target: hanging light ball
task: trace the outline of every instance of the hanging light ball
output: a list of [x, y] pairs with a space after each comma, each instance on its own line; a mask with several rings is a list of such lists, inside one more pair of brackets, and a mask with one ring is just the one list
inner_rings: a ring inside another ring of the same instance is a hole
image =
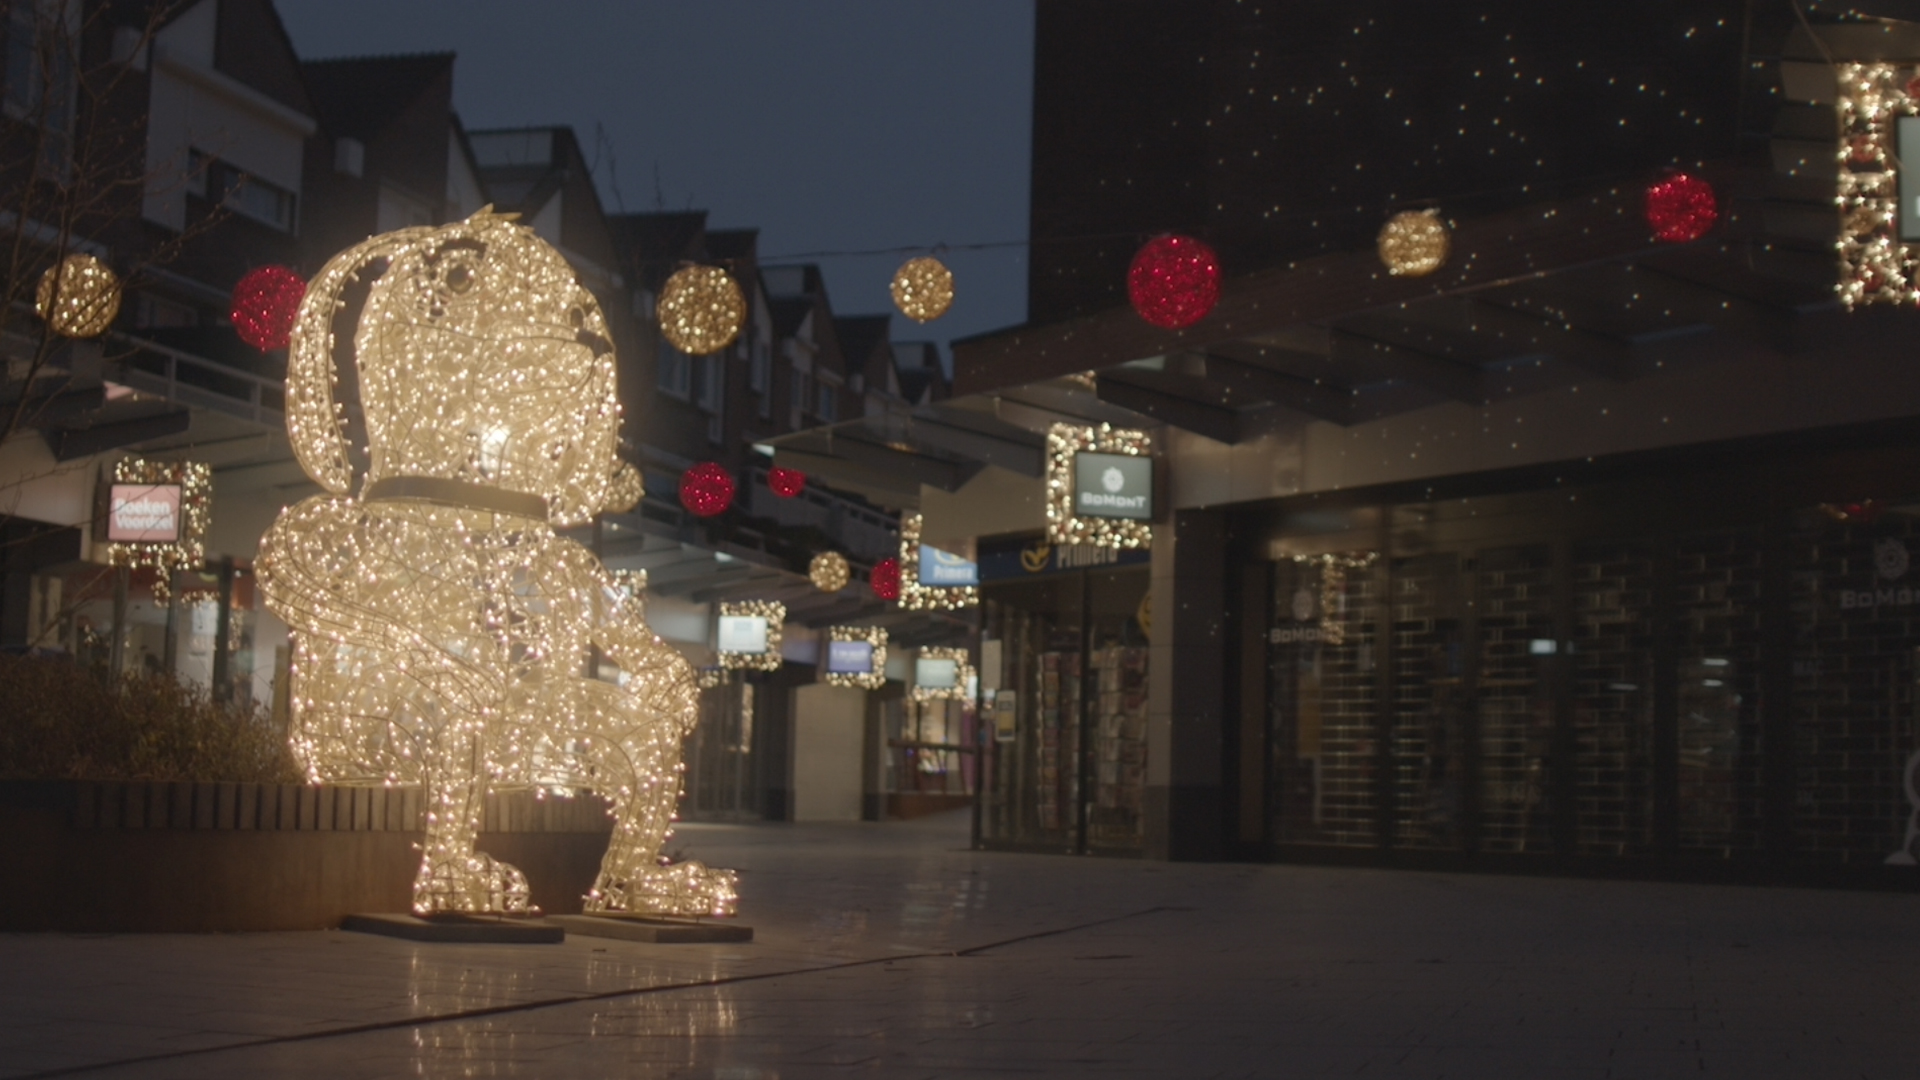
[[1181, 329], [1195, 324], [1210, 312], [1219, 298], [1221, 274], [1217, 256], [1210, 246], [1196, 239], [1179, 235], [1163, 235], [1146, 242], [1133, 257], [1128, 274], [1128, 297], [1135, 311], [1148, 323], [1166, 329]]
[[1444, 265], [1450, 252], [1450, 236], [1446, 224], [1440, 219], [1435, 209], [1403, 211], [1391, 217], [1382, 228], [1377, 240], [1377, 250], [1379, 257], [1391, 275], [1401, 277], [1421, 277], [1432, 273]]
[[811, 583], [822, 592], [834, 593], [845, 587], [850, 579], [850, 569], [846, 558], [837, 552], [828, 551], [816, 555], [810, 562], [808, 574]]
[[1671, 243], [1683, 243], [1699, 239], [1713, 227], [1718, 218], [1717, 200], [1712, 186], [1705, 180], [1683, 173], [1674, 173], [1648, 186], [1645, 193], [1644, 217], [1659, 241]]
[[795, 498], [804, 491], [807, 480], [806, 474], [801, 470], [784, 468], [777, 465], [770, 467], [767, 478], [767, 485], [774, 495], [783, 498]]
[[900, 564], [896, 557], [888, 557], [875, 564], [870, 574], [869, 583], [876, 596], [883, 601], [893, 601], [898, 599], [900, 592]]
[[746, 316], [746, 303], [740, 288], [724, 268], [707, 265], [689, 265], [678, 270], [664, 283], [656, 305], [656, 314], [662, 333], [675, 348], [688, 355], [704, 356], [717, 352], [733, 342], [739, 335]]
[[116, 274], [101, 260], [83, 253], [73, 253], [43, 273], [37, 285], [35, 311], [56, 334], [70, 338], [92, 338], [104, 333], [111, 325], [119, 310], [121, 299], [121, 284]]
[[629, 463], [619, 462], [613, 473], [603, 509], [613, 513], [625, 513], [640, 503], [644, 495], [644, 486], [641, 473]]
[[715, 462], [706, 462], [692, 466], [683, 473], [679, 488], [680, 501], [688, 511], [699, 517], [713, 517], [725, 511], [731, 505], [736, 489], [733, 477], [723, 466]]
[[306, 289], [306, 282], [294, 271], [283, 266], [268, 265], [252, 269], [240, 279], [232, 292], [230, 314], [236, 333], [244, 342], [263, 352], [286, 348]]
[[938, 318], [947, 312], [954, 298], [954, 280], [951, 271], [938, 259], [930, 257], [916, 257], [903, 264], [893, 277], [890, 288], [893, 301], [901, 312], [916, 321], [924, 323]]

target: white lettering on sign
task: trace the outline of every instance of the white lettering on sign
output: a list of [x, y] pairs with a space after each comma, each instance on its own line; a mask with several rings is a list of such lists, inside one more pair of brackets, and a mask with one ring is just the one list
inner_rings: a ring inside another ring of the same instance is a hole
[[1141, 495], [1131, 496], [1082, 490], [1079, 494], [1081, 508], [1100, 508], [1142, 510], [1146, 508], [1147, 496]]
[[109, 501], [108, 540], [121, 543], [173, 543], [178, 541], [180, 532], [181, 488], [174, 485], [149, 485], [117, 484], [111, 489]]
[[1317, 625], [1312, 626], [1272, 628], [1269, 633], [1270, 644], [1285, 644], [1318, 642], [1324, 640], [1325, 636], [1323, 629]]
[[1884, 606], [1910, 606], [1920, 599], [1920, 593], [1909, 587], [1854, 590], [1839, 590], [1839, 607], [1846, 610]]

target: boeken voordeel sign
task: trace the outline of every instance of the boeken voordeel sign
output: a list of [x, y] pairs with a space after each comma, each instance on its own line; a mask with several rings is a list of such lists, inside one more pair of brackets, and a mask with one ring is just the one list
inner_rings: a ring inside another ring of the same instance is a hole
[[178, 485], [117, 484], [110, 486], [107, 540], [118, 543], [148, 543], [169, 544], [178, 542], [180, 538], [182, 488]]
[[1074, 514], [1081, 516], [1147, 520], [1153, 517], [1153, 466], [1151, 457], [1123, 454], [1080, 452], [1074, 458]]

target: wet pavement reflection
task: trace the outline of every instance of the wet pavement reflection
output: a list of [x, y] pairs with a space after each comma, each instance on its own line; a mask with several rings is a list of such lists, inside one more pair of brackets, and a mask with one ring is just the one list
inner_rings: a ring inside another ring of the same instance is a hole
[[679, 1077], [785, 1080], [833, 1075], [958, 1076], [1026, 1072], [1050, 1075], [1499, 1077], [1912, 1076], [1911, 1008], [1920, 997], [1913, 896], [1222, 864], [1165, 864], [967, 851], [964, 813], [915, 822], [834, 826], [685, 826], [676, 843], [692, 858], [742, 868], [743, 918], [757, 929], [753, 944], [664, 946], [575, 936], [560, 946], [425, 945], [341, 932], [213, 935], [0, 935], [0, 1077]]

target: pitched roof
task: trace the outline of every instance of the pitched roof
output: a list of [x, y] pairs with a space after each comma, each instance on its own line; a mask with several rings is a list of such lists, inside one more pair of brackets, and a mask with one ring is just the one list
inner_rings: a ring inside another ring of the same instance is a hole
[[637, 279], [650, 288], [657, 288], [681, 261], [702, 259], [706, 254], [708, 234], [705, 229], [707, 210], [635, 213], [609, 215], [607, 221], [616, 244]]
[[776, 338], [792, 336], [807, 316], [813, 312], [815, 305], [811, 297], [781, 297], [769, 300], [769, 306], [773, 321], [774, 334]]
[[888, 341], [892, 317], [886, 314], [836, 316], [833, 320], [836, 332], [850, 365], [863, 369], [881, 346]]
[[301, 71], [321, 127], [330, 134], [369, 141], [401, 112], [403, 103], [415, 100], [439, 79], [450, 78], [455, 56], [454, 52], [339, 58], [301, 62]]
[[736, 260], [754, 258], [757, 254], [758, 228], [711, 230], [706, 231], [706, 245], [709, 256], [717, 260]]

